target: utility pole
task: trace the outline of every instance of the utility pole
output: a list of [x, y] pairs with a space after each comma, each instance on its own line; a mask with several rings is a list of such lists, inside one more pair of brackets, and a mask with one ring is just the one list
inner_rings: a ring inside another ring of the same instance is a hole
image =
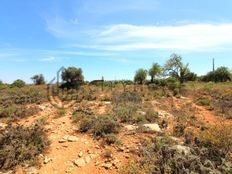
[[214, 57], [213, 60], [213, 73], [215, 70], [215, 66]]

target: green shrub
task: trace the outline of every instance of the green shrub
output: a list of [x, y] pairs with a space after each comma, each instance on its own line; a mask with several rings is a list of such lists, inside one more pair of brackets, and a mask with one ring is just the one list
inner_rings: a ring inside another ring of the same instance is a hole
[[130, 92], [126, 91], [127, 92], [115, 93], [113, 95], [112, 100], [114, 104], [126, 104], [131, 103], [138, 104], [142, 102], [142, 98], [141, 97], [138, 93], [134, 92]]
[[129, 105], [121, 105], [115, 106], [113, 112], [114, 110], [114, 117], [118, 120], [123, 123], [128, 122], [132, 122], [136, 121], [133, 119], [137, 116], [134, 116], [138, 113], [136, 113], [137, 109], [135, 105], [127, 104]]
[[9, 117], [13, 119], [21, 118], [33, 115], [39, 112], [40, 110], [37, 106], [33, 106], [27, 107], [23, 105], [16, 105], [15, 104], [5, 107], [1, 107], [0, 105], [0, 118], [3, 117]]
[[225, 153], [228, 154], [226, 153], [232, 152], [232, 126], [230, 125], [219, 125], [221, 126], [216, 126], [212, 127], [207, 130], [204, 131], [200, 133], [199, 138], [202, 144], [207, 147], [212, 146], [213, 146], [221, 150]]
[[158, 85], [154, 83], [152, 83], [148, 85], [148, 89], [151, 90], [157, 90], [158, 89]]
[[105, 140], [106, 144], [111, 145], [111, 144], [115, 144], [117, 141], [117, 136], [114, 134], [109, 134], [105, 136]]
[[158, 112], [153, 111], [153, 109], [147, 109], [146, 111], [145, 118], [147, 121], [152, 123], [153, 122], [157, 121], [158, 117]]
[[80, 123], [79, 128], [81, 133], [82, 132], [86, 132], [92, 129], [94, 125], [94, 121], [95, 122], [93, 118], [85, 118], [81, 120]]
[[26, 84], [23, 80], [17, 79], [19, 80], [15, 80], [11, 85], [11, 87], [16, 87], [21, 88], [25, 86]]
[[[150, 173], [159, 174], [174, 173], [172, 174], [181, 173], [221, 173], [230, 174], [232, 171], [232, 166], [230, 162], [223, 157], [220, 153], [220, 151], [216, 151], [211, 148], [199, 147], [198, 144], [194, 144], [192, 147], [180, 146], [175, 146], [172, 141], [168, 138], [164, 137], [157, 137], [149, 141], [145, 141], [142, 145], [138, 153], [138, 158], [131, 163], [127, 164], [128, 165], [122, 169], [121, 173], [126, 174], [132, 174], [130, 173], [141, 174]], [[184, 149], [187, 151], [185, 152], [180, 149]]]
[[97, 117], [94, 121], [93, 134], [96, 136], [102, 137], [108, 134], [114, 133], [118, 133], [120, 126], [114, 119], [111, 118], [113, 117], [107, 116], [101, 116]]
[[0, 169], [12, 169], [14, 166], [22, 164], [25, 162], [29, 162], [35, 160], [36, 156], [42, 153], [49, 143], [48, 139], [44, 131], [41, 127], [41, 126], [37, 124], [35, 125], [30, 127], [16, 126], [9, 126], [4, 130], [0, 132]]
[[167, 81], [167, 86], [169, 90], [173, 91], [174, 96], [175, 95], [179, 94], [180, 86], [180, 82], [174, 78], [168, 78]]
[[184, 130], [185, 132], [186, 125], [185, 125], [181, 123], [176, 123], [178, 124], [174, 127], [173, 131], [173, 135], [177, 137], [180, 137], [184, 135]]
[[210, 106], [211, 104], [211, 99], [208, 97], [202, 97], [197, 100], [197, 104], [201, 105], [202, 106]]

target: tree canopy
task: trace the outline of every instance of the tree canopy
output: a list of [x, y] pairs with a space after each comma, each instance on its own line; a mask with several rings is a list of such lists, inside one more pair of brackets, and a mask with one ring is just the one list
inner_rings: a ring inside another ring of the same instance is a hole
[[71, 67], [69, 67], [65, 69], [64, 70], [61, 75], [62, 79], [64, 82], [63, 87], [67, 87], [68, 89], [73, 88], [77, 88], [81, 85], [80, 84], [84, 82], [84, 78], [83, 73], [81, 68]]
[[30, 78], [32, 79], [34, 84], [36, 85], [40, 85], [45, 84], [45, 80], [43, 75], [41, 74], [37, 74], [39, 75], [35, 75], [32, 77]]
[[138, 69], [135, 74], [134, 81], [140, 84], [144, 84], [142, 83], [146, 80], [147, 74], [147, 70], [140, 68], [142, 69]]
[[215, 82], [223, 82], [230, 81], [232, 80], [231, 77], [232, 74], [227, 67], [223, 67], [223, 66], [218, 68], [214, 71], [209, 72], [204, 76], [203, 76], [202, 80], [206, 82], [212, 81]]
[[196, 80], [196, 77], [197, 75], [189, 71], [188, 64], [183, 64], [181, 55], [173, 54], [170, 57], [170, 58], [166, 63], [164, 67], [164, 70], [168, 76], [176, 78], [181, 84], [185, 82], [186, 81], [192, 80]]
[[162, 71], [162, 70], [161, 66], [157, 63], [153, 63], [151, 68], [149, 70], [149, 74], [151, 77], [151, 82], [153, 82], [156, 76], [160, 75]]

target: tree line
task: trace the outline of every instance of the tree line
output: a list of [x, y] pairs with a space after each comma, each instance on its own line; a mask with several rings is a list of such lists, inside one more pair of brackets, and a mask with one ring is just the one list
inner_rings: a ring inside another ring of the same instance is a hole
[[[198, 76], [193, 72], [191, 72], [189, 68], [189, 64], [184, 64], [180, 55], [176, 54], [172, 54], [163, 66], [157, 63], [153, 63], [150, 69], [147, 70], [142, 68], [138, 69], [135, 73], [134, 79], [134, 83], [139, 84], [158, 84], [162, 86], [169, 82], [177, 83], [182, 84], [188, 81], [197, 81], [195, 80], [206, 82], [224, 82], [232, 80], [232, 72], [226, 67], [220, 67], [213, 71], [208, 72], [207, 74], [202, 76]], [[67, 67], [69, 68], [65, 68], [61, 75], [63, 82], [61, 85], [62, 88], [76, 88], [80, 86], [80, 85], [84, 83], [84, 77], [83, 72], [81, 68], [71, 67]], [[5, 86], [16, 87], [22, 87], [26, 85], [24, 81], [20, 79], [16, 79], [12, 84], [8, 85], [4, 84], [0, 79], [0, 89]], [[46, 84], [43, 74], [37, 74], [39, 75], [34, 75], [31, 79], [35, 85], [41, 85]], [[124, 81], [131, 85], [133, 82], [129, 80]], [[147, 82], [147, 76], [150, 76], [150, 80]]]

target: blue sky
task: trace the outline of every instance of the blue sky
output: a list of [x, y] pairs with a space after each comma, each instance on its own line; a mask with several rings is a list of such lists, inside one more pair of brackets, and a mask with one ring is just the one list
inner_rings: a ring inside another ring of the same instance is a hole
[[216, 61], [216, 67], [221, 66], [226, 66], [232, 69], [232, 15], [231, 10], [232, 4], [232, 0], [223, 0], [219, 1], [213, 0], [196, 0], [192, 1], [180, 0], [68, 0], [26, 0], [22, 1], [14, 0], [1, 0], [0, 5], [0, 79], [9, 83], [19, 78], [31, 83], [30, 79], [34, 74], [43, 73], [47, 81], [51, 80], [61, 66], [74, 66], [83, 68], [85, 79], [87, 80], [100, 79], [103, 75], [107, 80], [122, 79], [132, 79], [135, 71], [139, 68], [149, 68], [153, 62], [157, 62], [163, 65], [173, 52], [182, 55], [184, 63], [188, 63], [191, 70], [199, 74], [203, 74], [211, 70], [211, 64], [213, 56]]

